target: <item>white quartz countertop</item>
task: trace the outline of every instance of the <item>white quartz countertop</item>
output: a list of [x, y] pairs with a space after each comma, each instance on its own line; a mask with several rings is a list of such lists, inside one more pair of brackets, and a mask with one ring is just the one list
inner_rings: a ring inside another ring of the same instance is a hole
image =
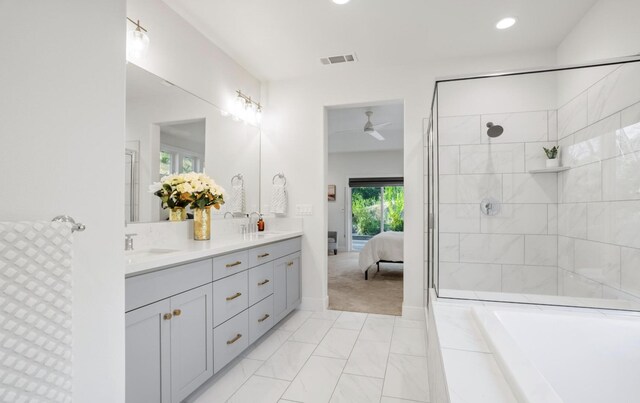
[[183, 242], [164, 245], [155, 245], [151, 248], [125, 252], [125, 278], [150, 272], [171, 266], [188, 262], [226, 254], [262, 245], [302, 236], [303, 231], [293, 230], [294, 231], [260, 232], [245, 235], [235, 234], [219, 235], [208, 241], [201, 241], [187, 240]]

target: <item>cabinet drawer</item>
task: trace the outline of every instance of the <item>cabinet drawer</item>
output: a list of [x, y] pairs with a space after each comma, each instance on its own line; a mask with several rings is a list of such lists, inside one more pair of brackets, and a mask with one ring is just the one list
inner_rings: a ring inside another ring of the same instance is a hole
[[273, 261], [265, 264], [249, 269], [249, 305], [252, 305], [265, 298], [273, 293]]
[[217, 281], [213, 283], [213, 315], [214, 327], [219, 325], [248, 308], [248, 272], [245, 271]]
[[214, 258], [213, 261], [213, 279], [214, 281], [237, 273], [246, 270], [249, 266], [248, 262], [249, 256], [248, 251], [243, 251], [234, 253]]
[[252, 267], [277, 259], [281, 257], [301, 250], [301, 241], [300, 237], [261, 246], [249, 250], [249, 266]]
[[173, 267], [154, 272], [126, 278], [125, 281], [125, 311], [129, 311], [140, 307], [200, 286], [212, 282], [212, 259], [204, 260]]
[[214, 329], [214, 345], [213, 349], [214, 355], [214, 372], [218, 372], [221, 369], [234, 358], [240, 354], [249, 344], [248, 319], [248, 310], [245, 311], [234, 317], [222, 325]]
[[249, 334], [250, 338], [249, 342], [253, 343], [273, 327], [274, 314], [273, 313], [273, 296], [269, 296], [269, 297], [249, 308]]

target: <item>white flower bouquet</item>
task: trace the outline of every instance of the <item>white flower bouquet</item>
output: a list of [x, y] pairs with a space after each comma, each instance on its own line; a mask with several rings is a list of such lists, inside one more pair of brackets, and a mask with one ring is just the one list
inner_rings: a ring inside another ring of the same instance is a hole
[[203, 173], [192, 173], [174, 174], [163, 177], [160, 182], [155, 183], [149, 187], [149, 191], [161, 199], [163, 208], [170, 208], [170, 209], [191, 207], [192, 209], [201, 208], [212, 206], [218, 209], [224, 202], [224, 189], [218, 185], [213, 179]]

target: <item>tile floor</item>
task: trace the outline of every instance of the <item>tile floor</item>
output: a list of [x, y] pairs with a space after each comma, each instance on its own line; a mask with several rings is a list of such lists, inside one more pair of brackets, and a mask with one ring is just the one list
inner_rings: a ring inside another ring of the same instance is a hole
[[200, 403], [218, 403], [222, 402], [255, 403], [320, 402], [375, 403], [429, 402], [429, 389], [427, 380], [426, 331], [424, 322], [407, 320], [400, 317], [350, 312], [329, 311], [313, 313], [299, 310], [292, 313], [205, 385], [199, 395], [191, 397], [187, 402]]

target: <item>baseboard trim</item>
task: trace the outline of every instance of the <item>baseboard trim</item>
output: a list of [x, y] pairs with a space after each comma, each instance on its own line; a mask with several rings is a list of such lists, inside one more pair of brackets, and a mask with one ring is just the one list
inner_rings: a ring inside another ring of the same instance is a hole
[[413, 320], [419, 320], [421, 321], [425, 319], [425, 307], [402, 305], [402, 317], [406, 319]]
[[328, 306], [328, 297], [320, 298], [315, 298], [303, 297], [301, 303], [300, 308], [301, 310], [316, 311], [324, 311]]

